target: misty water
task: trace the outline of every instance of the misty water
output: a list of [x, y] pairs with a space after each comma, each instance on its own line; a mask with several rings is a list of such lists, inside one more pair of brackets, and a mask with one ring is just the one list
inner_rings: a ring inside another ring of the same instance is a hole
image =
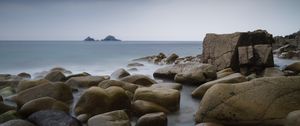
[[[93, 75], [109, 75], [118, 68], [123, 68], [128, 69], [126, 65], [134, 59], [151, 55], [155, 55], [162, 52], [168, 55], [175, 53], [181, 57], [186, 56], [195, 56], [202, 53], [202, 46], [201, 42], [133, 42], [93, 42], [71, 41], [0, 41], [0, 74], [17, 74], [21, 72], [27, 72], [34, 76], [38, 76], [42, 72], [50, 69], [54, 67], [62, 67], [73, 72], [74, 73], [87, 72]], [[172, 114], [168, 115], [168, 124], [171, 126], [189, 126], [194, 125], [194, 115], [199, 105], [200, 100], [193, 99], [190, 95], [193, 90], [197, 87], [195, 86], [184, 85], [181, 94], [180, 110]], [[151, 64], [144, 62], [142, 63], [146, 66], [138, 67], [138, 71], [130, 71], [131, 74], [143, 74], [152, 77], [153, 72], [157, 69], [164, 66]], [[274, 58], [275, 63], [282, 67], [295, 61], [292, 60], [283, 60], [276, 58]], [[76, 102], [82, 92], [74, 94], [75, 98], [74, 102]], [[163, 80], [156, 80], [160, 82]]]

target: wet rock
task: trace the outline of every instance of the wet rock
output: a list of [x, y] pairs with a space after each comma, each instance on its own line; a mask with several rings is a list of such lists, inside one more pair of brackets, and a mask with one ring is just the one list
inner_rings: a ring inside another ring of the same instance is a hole
[[35, 126], [35, 125], [28, 121], [20, 119], [15, 119], [8, 121], [0, 125], [3, 126]]
[[119, 69], [115, 71], [111, 74], [111, 78], [114, 79], [121, 79], [122, 78], [130, 75], [130, 73], [128, 73], [125, 69], [121, 68], [122, 69]]
[[185, 64], [178, 64], [157, 69], [154, 73], [153, 76], [157, 78], [164, 78], [174, 80], [177, 82], [181, 83], [196, 84], [200, 84], [205, 82], [210, 81], [216, 78], [216, 68], [213, 66], [208, 64], [192, 63], [187, 63]]
[[46, 83], [48, 84], [44, 84], [33, 87], [22, 91], [16, 94], [17, 95], [13, 97], [13, 99], [17, 104], [20, 107], [26, 103], [27, 102], [38, 98], [45, 97], [50, 97], [63, 102], [68, 102], [72, 100], [73, 98], [72, 91], [70, 87], [62, 83]]
[[181, 90], [182, 89], [182, 85], [178, 83], [157, 83], [159, 84], [154, 84], [149, 87], [158, 88], [166, 88], [170, 89]]
[[70, 86], [74, 88], [87, 88], [92, 86], [96, 86], [101, 82], [105, 80], [106, 80], [108, 79], [104, 76], [83, 76], [79, 77], [73, 77], [66, 81], [65, 84]]
[[0, 103], [0, 114], [2, 114], [8, 111], [12, 110], [16, 110], [16, 108], [12, 106], [4, 104], [2, 100]]
[[39, 126], [81, 126], [81, 123], [76, 119], [66, 113], [62, 111], [52, 110], [41, 110], [43, 111], [39, 111], [32, 114], [28, 117], [28, 120], [34, 123]]
[[132, 63], [130, 63], [126, 66], [129, 67], [137, 67], [144, 66], [144, 64], [136, 62]]
[[131, 92], [134, 93], [135, 91], [138, 87], [137, 85], [127, 82], [114, 80], [105, 80], [101, 82], [100, 82], [98, 86], [104, 89], [108, 88], [112, 86], [117, 86], [123, 88], [123, 89]]
[[256, 79], [246, 82], [235, 84], [222, 84], [216, 85], [211, 88], [207, 91], [199, 105], [199, 109], [196, 114], [196, 122], [199, 123], [209, 121], [215, 122], [219, 122], [225, 125], [259, 125], [282, 125], [279, 121], [285, 119], [289, 112], [295, 111], [300, 109], [300, 100], [299, 102], [300, 94], [299, 90], [300, 88], [300, 77], [265, 77]]
[[161, 112], [157, 113], [151, 113], [141, 116], [138, 120], [136, 124], [136, 126], [167, 126], [168, 124], [168, 120], [166, 114], [165, 114]]
[[73, 77], [78, 77], [91, 76], [90, 74], [86, 72], [81, 72], [83, 73], [73, 74], [66, 77], [66, 80], [68, 80]]
[[88, 126], [131, 126], [131, 124], [128, 116], [125, 111], [121, 110], [117, 110], [117, 111], [108, 112], [108, 113], [101, 114], [94, 116], [88, 120]]
[[165, 61], [167, 65], [168, 64], [173, 64], [175, 61], [179, 56], [176, 54], [174, 53], [172, 54], [168, 57], [167, 57]]
[[273, 67], [267, 67], [269, 68], [265, 68], [265, 70], [263, 72], [263, 77], [273, 77], [280, 76], [284, 76], [284, 74], [279, 68]]
[[132, 109], [135, 115], [139, 116], [149, 113], [162, 112], [166, 113], [170, 113], [171, 112], [167, 109], [155, 103], [147, 101], [141, 100], [135, 100], [132, 104]]
[[15, 90], [11, 87], [10, 86], [0, 89], [0, 95], [4, 97], [10, 96], [15, 94]]
[[33, 87], [44, 84], [51, 83], [47, 80], [45, 79], [42, 79], [38, 80], [24, 80], [20, 81], [18, 85], [17, 84], [16, 92], [19, 92]]
[[297, 62], [293, 63], [289, 65], [284, 69], [286, 70], [290, 70], [295, 72], [296, 73], [300, 73], [300, 62]]
[[64, 74], [62, 72], [58, 71], [52, 71], [46, 75], [45, 78], [45, 79], [53, 82], [64, 81], [66, 78]]
[[272, 35], [265, 31], [261, 30], [259, 30], [252, 32], [238, 32], [231, 34], [206, 34], [203, 44], [203, 57], [202, 62], [205, 63], [212, 64], [217, 67], [217, 70], [221, 70], [228, 67], [232, 68], [236, 72], [240, 71], [240, 68], [246, 69], [246, 73], [256, 72], [261, 70], [265, 67], [273, 67], [274, 65], [272, 50], [272, 42], [274, 42]]
[[286, 121], [284, 126], [299, 126], [300, 124], [300, 110], [298, 110], [290, 112], [287, 116]]
[[151, 86], [153, 84], [157, 83], [156, 81], [144, 75], [132, 75], [125, 77], [120, 80], [123, 81], [139, 85], [144, 86]]
[[134, 96], [134, 100], [142, 100], [152, 102], [157, 104], [167, 109], [172, 112], [176, 111], [179, 109], [180, 105], [180, 93], [178, 90], [163, 88], [150, 88], [146, 87], [148, 88], [138, 88], [135, 92]]
[[91, 116], [107, 112], [112, 110], [129, 109], [130, 105], [130, 99], [122, 88], [113, 86], [115, 87], [110, 87], [106, 89], [103, 89], [99, 87], [92, 87], [85, 91], [79, 99], [79, 100], [75, 106], [75, 114], [78, 115], [83, 114], [87, 114]]
[[247, 81], [245, 77], [246, 76], [244, 76], [239, 73], [236, 73], [229, 75], [220, 79], [219, 79], [205, 83], [196, 88], [192, 93], [192, 96], [196, 98], [202, 98], [208, 89], [215, 85], [226, 83], [229, 84], [238, 83]]
[[17, 119], [19, 118], [16, 111], [15, 110], [12, 110], [8, 111], [4, 113], [3, 112], [0, 116], [0, 124], [6, 122], [10, 120]]
[[18, 76], [24, 78], [30, 79], [31, 77], [32, 76], [28, 73], [24, 72], [20, 73], [16, 76]]
[[26, 103], [20, 108], [19, 113], [24, 116], [26, 117], [35, 112], [42, 110], [58, 110], [63, 111], [67, 113], [69, 112], [69, 106], [62, 102], [52, 98], [48, 97], [41, 97], [43, 98], [38, 98], [30, 101]]

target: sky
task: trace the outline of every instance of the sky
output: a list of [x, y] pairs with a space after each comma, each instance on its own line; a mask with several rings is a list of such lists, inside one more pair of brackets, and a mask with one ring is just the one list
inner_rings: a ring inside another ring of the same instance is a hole
[[150, 41], [154, 40], [177, 41], [202, 41], [206, 33], [230, 33], [238, 31], [252, 31], [258, 29], [264, 29], [271, 33], [275, 36], [280, 35], [286, 35], [300, 30], [300, 0], [0, 0], [0, 40], [81, 40], [89, 36], [97, 39], [101, 39], [108, 35], [113, 35], [122, 40], [146, 40]]

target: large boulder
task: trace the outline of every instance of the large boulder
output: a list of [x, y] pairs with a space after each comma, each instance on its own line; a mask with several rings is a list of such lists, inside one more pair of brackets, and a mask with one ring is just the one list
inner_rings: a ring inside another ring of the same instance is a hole
[[117, 70], [112, 73], [111, 76], [112, 79], [121, 79], [122, 78], [130, 75], [130, 73], [125, 70], [126, 69], [121, 68]]
[[157, 83], [159, 84], [154, 84], [149, 87], [158, 88], [167, 88], [171, 89], [180, 90], [182, 89], [182, 85], [178, 83]]
[[115, 80], [105, 80], [101, 82], [100, 82], [98, 86], [105, 89], [110, 87], [113, 86], [117, 86], [123, 88], [123, 89], [131, 92], [134, 93], [135, 91], [138, 87], [137, 85], [127, 82]]
[[19, 92], [30, 88], [34, 87], [38, 85], [50, 83], [48, 80], [44, 79], [39, 79], [41, 80], [24, 80], [20, 81], [16, 88], [16, 92]]
[[108, 79], [110, 79], [105, 76], [82, 76], [78, 77], [73, 77], [66, 81], [65, 84], [66, 84], [72, 87], [77, 88], [82, 88], [80, 87], [87, 88], [92, 86], [96, 86], [101, 82]]
[[265, 67], [273, 67], [274, 65], [272, 49], [272, 42], [274, 42], [272, 35], [265, 31], [261, 30], [259, 30], [252, 32], [238, 32], [230, 34], [212, 34], [210, 33], [205, 36], [203, 43], [203, 55], [202, 62], [212, 64], [217, 67], [217, 70], [221, 70], [228, 67], [232, 68], [236, 72], [240, 71], [240, 68], [244, 68], [245, 74], [262, 70]]
[[68, 114], [62, 111], [52, 110], [41, 110], [43, 111], [39, 111], [32, 114], [28, 117], [28, 120], [39, 126], [81, 126], [81, 125], [80, 121], [79, 121]]
[[42, 110], [58, 110], [63, 111], [68, 113], [69, 111], [69, 106], [62, 102], [52, 98], [48, 97], [41, 97], [43, 98], [38, 98], [30, 101], [26, 103], [20, 108], [19, 113], [24, 116], [26, 117], [35, 112]]
[[163, 107], [162, 106], [152, 102], [141, 100], [135, 100], [132, 104], [132, 109], [135, 115], [139, 116], [149, 113], [162, 112], [166, 113], [170, 113], [171, 112], [167, 109]]
[[283, 125], [282, 119], [283, 121], [290, 111], [300, 110], [300, 91], [300, 77], [267, 77], [256, 79], [246, 82], [235, 84], [222, 84], [216, 85], [211, 88], [207, 91], [199, 105], [199, 109], [196, 114], [196, 119], [195, 117], [197, 123], [206, 122], [219, 122], [225, 125], [268, 125]]
[[295, 110], [297, 111], [293, 111], [288, 114], [286, 119], [285, 126], [299, 126], [300, 124], [300, 110]]
[[88, 126], [131, 126], [131, 124], [128, 116], [125, 111], [121, 110], [116, 110], [118, 111], [114, 111], [97, 115], [92, 117], [88, 120]]
[[176, 54], [174, 53], [172, 54], [168, 57], [165, 59], [165, 63], [167, 64], [171, 64], [175, 62], [175, 61], [179, 56]]
[[13, 97], [13, 99], [17, 104], [20, 107], [26, 103], [27, 102], [38, 98], [45, 97], [50, 97], [63, 102], [68, 102], [72, 100], [73, 98], [72, 92], [71, 88], [63, 83], [46, 83], [48, 84], [43, 84], [27, 89], [20, 92], [16, 94], [17, 95]]
[[219, 79], [205, 83], [196, 88], [192, 93], [192, 96], [196, 98], [202, 98], [208, 89], [215, 85], [225, 83], [231, 84], [234, 83], [238, 83], [247, 81], [246, 77], [239, 73], [236, 73], [229, 75]]
[[73, 77], [79, 77], [88, 76], [92, 76], [90, 74], [86, 72], [81, 72], [83, 73], [72, 74], [66, 77], [66, 80], [68, 80]]
[[231, 68], [227, 68], [225, 69], [224, 69], [220, 71], [217, 72], [217, 79], [219, 79], [234, 73], [234, 72]]
[[52, 71], [48, 73], [45, 77], [45, 79], [53, 82], [61, 81], [65, 81], [66, 77], [65, 76], [62, 72], [58, 71]]
[[130, 100], [126, 93], [125, 94], [125, 90], [119, 87], [114, 86], [106, 89], [103, 89], [99, 87], [92, 87], [85, 91], [79, 99], [75, 106], [75, 110], [74, 110], [76, 115], [84, 114], [88, 114], [88, 116], [91, 116], [107, 112], [112, 110], [129, 109], [130, 105]]
[[138, 120], [136, 124], [136, 126], [167, 126], [168, 124], [168, 120], [166, 114], [161, 112], [157, 112], [159, 113], [151, 113], [141, 116]]
[[295, 62], [291, 64], [286, 67], [285, 70], [289, 70], [293, 71], [297, 73], [300, 73], [300, 62]]
[[200, 84], [205, 82], [210, 81], [216, 78], [216, 68], [213, 66], [208, 64], [192, 63], [186, 63], [184, 64], [176, 64], [172, 66], [169, 66], [157, 69], [154, 73], [153, 76], [157, 78], [164, 78], [174, 80], [177, 82], [181, 83], [196, 84]]
[[157, 83], [156, 81], [144, 75], [132, 75], [125, 77], [120, 80], [123, 81], [139, 85], [144, 86], [151, 86], [153, 84]]
[[35, 126], [35, 125], [28, 121], [20, 119], [12, 119], [14, 120], [10, 120], [0, 125], [1, 126]]
[[266, 77], [273, 77], [280, 76], [284, 76], [284, 72], [282, 72], [279, 68], [273, 67], [269, 67], [265, 68], [265, 70], [263, 71], [263, 75], [261, 76]]
[[134, 100], [142, 100], [152, 102], [157, 104], [167, 109], [172, 112], [178, 110], [180, 106], [180, 93], [178, 90], [163, 88], [154, 88], [147, 87], [143, 88], [138, 88], [135, 92], [134, 96]]

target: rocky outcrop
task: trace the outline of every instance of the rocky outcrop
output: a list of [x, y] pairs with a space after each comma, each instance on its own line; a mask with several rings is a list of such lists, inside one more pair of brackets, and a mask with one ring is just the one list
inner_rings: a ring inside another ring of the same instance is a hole
[[204, 39], [203, 46], [203, 51], [202, 55], [203, 57], [202, 62], [212, 64], [217, 67], [217, 70], [221, 70], [229, 67], [233, 69], [233, 70], [237, 72], [241, 71], [245, 74], [248, 74], [252, 72], [256, 72], [260, 71], [265, 67], [270, 67], [274, 66], [273, 56], [272, 51], [272, 42], [274, 41], [271, 34], [261, 30], [258, 30], [253, 32], [239, 32], [231, 34], [207, 34]]
[[205, 83], [196, 88], [192, 93], [192, 96], [196, 98], [202, 98], [208, 89], [215, 85], [227, 83], [227, 84], [231, 84], [243, 82], [247, 81], [245, 77], [246, 76], [244, 76], [239, 73], [235, 73], [230, 75], [229, 75], [225, 77], [212, 81]]
[[159, 113], [152, 113], [146, 114], [140, 117], [138, 120], [136, 124], [136, 126], [167, 126], [168, 124], [168, 120], [166, 114], [161, 112], [157, 112]]
[[210, 88], [205, 94], [201, 102], [200, 101], [199, 109], [196, 114], [196, 123], [207, 122], [218, 122], [229, 125], [258, 125], [256, 124], [265, 125], [283, 125], [283, 120], [287, 117], [288, 113], [300, 109], [300, 100], [299, 102], [300, 94], [300, 84], [300, 77], [267, 77], [256, 79], [246, 82], [235, 84], [222, 84], [216, 85]]
[[90, 37], [89, 35], [88, 37], [83, 40], [86, 41], [95, 41], [95, 39]]
[[108, 36], [101, 40], [102, 41], [122, 41], [118, 39], [117, 39], [113, 36], [112, 35], [108, 35]]
[[97, 115], [92, 117], [88, 120], [88, 126], [131, 126], [131, 124], [128, 116], [125, 111], [121, 110], [116, 110], [118, 111], [114, 111]]
[[213, 66], [208, 64], [192, 63], [186, 63], [184, 64], [176, 64], [172, 66], [169, 66], [157, 69], [154, 73], [153, 76], [157, 78], [164, 78], [172, 80], [174, 80], [179, 83], [195, 84], [199, 84], [198, 85], [208, 81], [214, 80], [217, 76], [216, 75], [216, 68]]

